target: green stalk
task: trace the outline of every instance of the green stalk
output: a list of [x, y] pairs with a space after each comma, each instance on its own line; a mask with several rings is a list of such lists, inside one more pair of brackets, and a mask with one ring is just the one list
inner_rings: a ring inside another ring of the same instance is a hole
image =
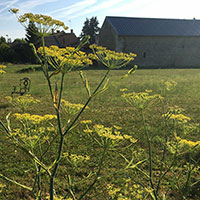
[[1, 120], [0, 119], [0, 123], [2, 127], [3, 127], [7, 134], [8, 136], [10, 133], [10, 131], [9, 130]]
[[84, 106], [77, 115], [68, 127], [64, 132], [63, 135], [67, 134], [68, 132], [73, 126], [77, 120], [78, 120], [80, 116], [87, 106], [97, 92], [105, 80], [108, 75], [110, 71], [111, 70], [108, 70], [99, 84], [92, 94], [91, 97], [90, 95]]
[[163, 153], [161, 161], [160, 171], [159, 178], [156, 188], [156, 193], [158, 196], [158, 192], [160, 188], [161, 181], [163, 176], [162, 175], [164, 164], [164, 162], [166, 154], [166, 149], [167, 151], [166, 144], [168, 139], [166, 135], [165, 140], [165, 145], [163, 151]]
[[66, 74], [62, 73], [61, 81], [60, 88], [59, 99], [58, 104], [58, 108], [59, 110], [62, 98], [62, 94], [64, 83], [64, 75]]
[[50, 200], [53, 200], [54, 198], [54, 180], [58, 167], [61, 156], [63, 144], [64, 142], [64, 135], [61, 135], [60, 138], [59, 147], [58, 154], [54, 168], [52, 173], [50, 177]]
[[[54, 193], [53, 195], [54, 189], [54, 180], [59, 164], [60, 159], [61, 157], [63, 144], [64, 142], [64, 135], [63, 135], [61, 122], [60, 113], [58, 109], [56, 109], [57, 118], [58, 124], [58, 130], [60, 135], [60, 139], [58, 152], [57, 157], [53, 171], [50, 177], [50, 200], [53, 200], [54, 198]], [[62, 94], [62, 89], [60, 95], [61, 96]]]
[[4, 176], [5, 175], [0, 174], [0, 178], [1, 178], [7, 181], [15, 184], [21, 187], [30, 191], [32, 191], [32, 188], [29, 187], [19, 183], [9, 178]]
[[98, 181], [99, 177], [103, 164], [104, 159], [108, 145], [109, 144], [105, 144], [101, 159], [100, 160], [98, 166], [99, 166], [98, 170], [96, 174], [96, 176], [93, 182], [89, 186], [84, 193], [80, 196], [78, 200], [80, 200], [84, 198], [82, 197], [86, 197], [85, 196], [93, 187], [97, 181]]
[[141, 109], [142, 119], [144, 129], [147, 140], [148, 146], [149, 160], [148, 158], [149, 162], [149, 180], [152, 190], [153, 188], [153, 192], [155, 199], [156, 200], [158, 200], [157, 193], [156, 195], [155, 187], [153, 182], [152, 165], [152, 153], [151, 142], [151, 138], [149, 136], [148, 131], [146, 125], [145, 118], [144, 114], [143, 109]]
[[190, 167], [189, 171], [187, 175], [187, 179], [185, 185], [184, 189], [185, 187], [185, 192], [188, 193], [189, 189], [189, 184], [192, 172], [194, 170], [195, 166], [195, 164], [191, 169], [191, 154], [189, 151], [189, 167]]
[[[43, 72], [47, 80], [50, 92], [50, 94], [53, 101], [53, 95], [52, 88], [50, 80], [48, 73], [48, 69], [45, 69], [42, 67]], [[44, 36], [41, 37], [42, 41], [42, 43], [44, 58], [44, 62], [43, 66], [48, 68], [47, 57], [46, 59], [45, 45]]]

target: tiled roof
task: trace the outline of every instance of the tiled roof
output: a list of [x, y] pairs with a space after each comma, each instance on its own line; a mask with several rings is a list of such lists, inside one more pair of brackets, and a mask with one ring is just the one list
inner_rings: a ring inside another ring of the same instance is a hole
[[109, 16], [105, 18], [111, 23], [111, 24], [119, 36], [120, 35], [124, 35], [131, 36], [129, 35], [157, 36], [200, 36], [200, 20], [192, 19], [193, 20], [179, 19], [172, 19], [150, 18], [143, 18], [121, 17], [115, 17]]
[[78, 41], [78, 39], [74, 33], [72, 32], [70, 33], [61, 32], [45, 37], [45, 45], [48, 46], [54, 45], [60, 47], [64, 47], [73, 45], [77, 43]]

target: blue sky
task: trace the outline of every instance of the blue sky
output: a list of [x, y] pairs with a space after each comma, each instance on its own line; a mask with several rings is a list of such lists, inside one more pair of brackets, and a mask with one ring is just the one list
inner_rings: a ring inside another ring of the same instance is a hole
[[0, 0], [0, 36], [8, 37], [12, 39], [19, 38], [25, 38], [25, 33], [24, 28], [18, 23], [14, 15], [13, 15], [7, 11], [11, 8], [20, 8], [20, 14], [23, 14], [27, 12], [30, 12], [42, 14], [49, 15], [56, 19], [63, 21], [66, 25], [73, 29], [76, 35], [79, 36], [80, 34], [85, 20], [96, 15], [99, 22], [100, 28], [106, 16], [117, 16], [140, 17], [165, 18], [192, 19], [195, 18], [200, 20], [200, 0], [132, 0]]

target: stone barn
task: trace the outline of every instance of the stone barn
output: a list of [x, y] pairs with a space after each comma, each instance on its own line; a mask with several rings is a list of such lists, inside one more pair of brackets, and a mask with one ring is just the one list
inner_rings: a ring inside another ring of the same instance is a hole
[[139, 65], [139, 67], [153, 67], [157, 68], [168, 67], [175, 67], [179, 68], [188, 67], [200, 67], [200, 20], [192, 19], [193, 20], [181, 19], [170, 19], [148, 18], [115, 17], [106, 17], [100, 31], [97, 41], [98, 45], [107, 47], [108, 49], [113, 50], [120, 52], [132, 52], [136, 54], [135, 64]]

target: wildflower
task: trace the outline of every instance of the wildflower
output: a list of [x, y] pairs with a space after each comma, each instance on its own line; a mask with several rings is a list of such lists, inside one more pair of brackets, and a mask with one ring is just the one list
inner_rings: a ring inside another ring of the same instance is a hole
[[122, 99], [123, 98], [130, 104], [134, 107], [138, 109], [144, 110], [142, 109], [144, 109], [151, 103], [153, 103], [162, 99], [164, 98], [158, 94], [152, 95], [148, 94], [153, 91], [149, 90], [146, 90], [145, 92], [135, 93], [137, 92], [127, 93], [122, 95]]
[[0, 74], [2, 74], [6, 73], [3, 69], [7, 68], [6, 67], [5, 65], [0, 65]]
[[84, 105], [82, 104], [77, 104], [71, 103], [68, 101], [62, 99], [62, 102], [61, 100], [64, 109], [66, 113], [71, 114], [75, 114], [76, 113], [84, 107]]
[[175, 88], [177, 84], [178, 83], [172, 80], [170, 81], [166, 81], [162, 80], [160, 83], [162, 90], [164, 90], [165, 92], [165, 90], [169, 91]]
[[1, 193], [3, 188], [7, 186], [6, 185], [2, 183], [0, 183], [0, 193]]
[[184, 139], [181, 138], [176, 136], [176, 138], [179, 143], [180, 144], [185, 145], [191, 147], [200, 146], [200, 141], [196, 141], [196, 142], [190, 140]]
[[[47, 35], [51, 34], [53, 28], [55, 31], [61, 29], [59, 28], [63, 28], [65, 30], [69, 29], [68, 28], [64, 23], [58, 20], [53, 19], [52, 17], [40, 14], [26, 13], [23, 15], [17, 16], [18, 21], [27, 29], [28, 27], [29, 22], [33, 22], [35, 25], [38, 31], [36, 34], [43, 37], [43, 36], [47, 36]], [[11, 12], [17, 15], [18, 9], [14, 8], [9, 10]]]
[[121, 88], [120, 91], [123, 92], [127, 91], [129, 89], [125, 88]]
[[11, 12], [15, 14], [19, 11], [19, 9], [13, 8], [9, 10]]
[[176, 107], [171, 107], [167, 113], [162, 115], [164, 117], [169, 120], [175, 120], [181, 123], [186, 123], [191, 120], [191, 118], [186, 116], [181, 113], [183, 110], [183, 109]]
[[83, 132], [86, 133], [92, 133], [93, 131], [91, 129], [87, 128], [88, 129], [84, 129]]
[[[109, 127], [105, 127], [102, 125], [96, 124], [95, 126], [94, 124], [93, 130], [94, 128], [94, 132], [95, 132], [101, 137], [113, 140], [114, 141], [121, 141], [125, 139], [131, 141], [129, 142], [134, 143], [138, 140], [135, 139], [131, 136], [121, 134], [118, 130], [122, 128], [121, 127], [115, 126], [113, 127], [115, 128], [110, 127], [109, 129]], [[114, 129], [118, 128], [117, 129], [117, 130]]]
[[122, 128], [116, 125], [113, 125], [114, 128], [118, 130], [122, 129]]
[[40, 102], [41, 101], [35, 98], [30, 95], [27, 94], [27, 95], [15, 97], [7, 96], [5, 97], [9, 103], [15, 107], [20, 107], [23, 111], [23, 112], [31, 105], [36, 104]]
[[70, 154], [68, 152], [64, 152], [63, 155], [64, 158], [69, 159], [67, 160], [76, 166], [79, 164], [80, 164], [86, 161], [90, 160], [90, 156], [87, 155], [83, 156], [85, 155]]
[[129, 53], [116, 52], [114, 51], [108, 50], [104, 47], [102, 47], [94, 45], [90, 45], [90, 47], [93, 51], [93, 52], [98, 60], [102, 62], [105, 66], [109, 68], [109, 69], [120, 68], [127, 65], [128, 64], [135, 59], [136, 55], [137, 54]]
[[89, 124], [93, 122], [90, 120], [83, 120], [82, 119], [81, 124]]
[[46, 115], [42, 116], [38, 115], [32, 115], [28, 113], [21, 114], [17, 113], [15, 113], [14, 116], [15, 116], [17, 120], [23, 121], [27, 121], [32, 124], [39, 124], [43, 122], [46, 122], [50, 120], [56, 119], [58, 117], [55, 115]]
[[[87, 54], [85, 52], [79, 51], [75, 52], [75, 48], [73, 47], [60, 48], [56, 46], [51, 46], [49, 47], [45, 47], [45, 53], [48, 58], [48, 60], [49, 64], [57, 70], [59, 69], [62, 73], [66, 73], [71, 71], [76, 68], [84, 67], [84, 66], [92, 64], [92, 62], [89, 58]], [[37, 51], [41, 56], [45, 56], [42, 54], [44, 53], [43, 48], [44, 47], [40, 47]]]

